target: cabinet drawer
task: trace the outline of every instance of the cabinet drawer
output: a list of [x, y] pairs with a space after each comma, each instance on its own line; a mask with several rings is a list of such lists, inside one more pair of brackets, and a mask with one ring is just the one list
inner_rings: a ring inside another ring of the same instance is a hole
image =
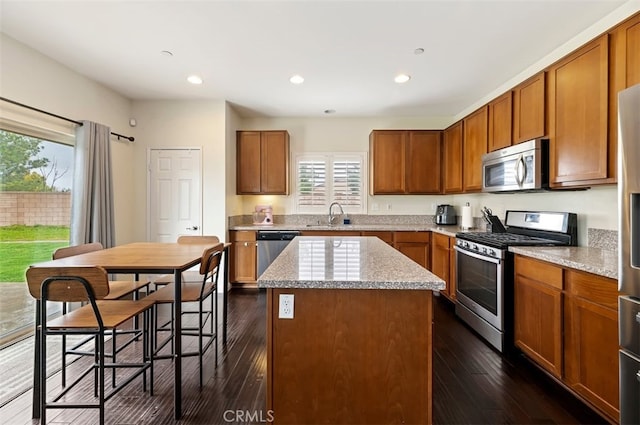
[[593, 302], [615, 310], [618, 310], [618, 292], [617, 281], [612, 279], [588, 273], [572, 270], [567, 270], [565, 275], [566, 291], [572, 295], [588, 299]]
[[563, 271], [561, 267], [557, 266], [537, 260], [517, 255], [515, 256], [515, 274], [527, 277], [536, 281], [541, 282], [561, 290], [563, 289]]
[[377, 237], [383, 241], [388, 244], [393, 244], [393, 232], [389, 231], [363, 231], [362, 233], [361, 231], [361, 236], [372, 236]]
[[394, 240], [396, 243], [401, 242], [430, 242], [430, 232], [394, 232]]
[[230, 238], [232, 242], [235, 241], [256, 241], [256, 232], [254, 231], [237, 231], [233, 232], [230, 232]]

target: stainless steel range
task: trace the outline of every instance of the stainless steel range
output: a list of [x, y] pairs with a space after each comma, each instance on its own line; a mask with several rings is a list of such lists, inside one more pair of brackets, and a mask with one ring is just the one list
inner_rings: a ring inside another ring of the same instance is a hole
[[[501, 353], [513, 345], [513, 254], [508, 251], [509, 246], [530, 246], [577, 245], [577, 217], [574, 213], [529, 211], [507, 211], [504, 232], [465, 232], [456, 234], [456, 247], [457, 294], [456, 314], [467, 323]], [[494, 224], [497, 219], [493, 217]]]

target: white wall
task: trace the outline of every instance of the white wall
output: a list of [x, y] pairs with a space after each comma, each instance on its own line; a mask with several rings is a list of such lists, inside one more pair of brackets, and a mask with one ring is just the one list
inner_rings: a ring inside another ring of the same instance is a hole
[[198, 147], [202, 149], [203, 178], [203, 234], [218, 235], [224, 240], [226, 228], [226, 212], [225, 207], [226, 189], [225, 156], [227, 135], [225, 129], [226, 102], [222, 101], [133, 101], [132, 115], [137, 121], [134, 157], [134, 179], [129, 183], [134, 187], [135, 195], [134, 221], [135, 225], [133, 240], [146, 240], [147, 224], [147, 211], [146, 207], [147, 191], [147, 152], [149, 148], [187, 147]]
[[[128, 124], [131, 107], [130, 101], [117, 93], [81, 75], [0, 32], [0, 95], [6, 98], [76, 120], [91, 120], [108, 126], [117, 133], [136, 136]], [[135, 143], [112, 141], [112, 159], [116, 171], [113, 177], [116, 232], [116, 244], [129, 242], [134, 229], [132, 219], [134, 192], [130, 183], [133, 179], [134, 161], [133, 154]], [[30, 123], [49, 128], [59, 129], [65, 126], [65, 121], [47, 118], [44, 114], [28, 114]], [[0, 101], [0, 108], [6, 108], [9, 104]], [[0, 114], [6, 112], [0, 109]]]

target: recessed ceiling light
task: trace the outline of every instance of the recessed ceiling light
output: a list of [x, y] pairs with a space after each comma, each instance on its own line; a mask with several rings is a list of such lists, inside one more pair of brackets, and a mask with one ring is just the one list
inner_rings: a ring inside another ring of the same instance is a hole
[[337, 111], [333, 109], [327, 109], [323, 111], [326, 114], [333, 114]]
[[195, 85], [199, 85], [203, 83], [203, 82], [202, 78], [196, 75], [190, 75], [187, 79], [188, 82]]
[[401, 83], [405, 83], [410, 80], [411, 77], [409, 75], [403, 74], [398, 74], [394, 79], [395, 82], [401, 84]]
[[423, 49], [425, 48], [417, 48], [414, 50], [414, 54], [417, 55], [423, 54], [425, 50]]
[[304, 78], [301, 76], [297, 74], [295, 75], [294, 75], [290, 78], [290, 82], [293, 84], [297, 84], [295, 85], [301, 84], [304, 82]]
[[173, 55], [172, 51], [164, 50], [160, 52], [162, 56], [168, 57], [172, 57]]

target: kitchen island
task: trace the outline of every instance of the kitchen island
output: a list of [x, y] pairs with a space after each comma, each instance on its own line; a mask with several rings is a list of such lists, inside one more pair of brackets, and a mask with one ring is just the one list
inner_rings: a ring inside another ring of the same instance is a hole
[[[443, 281], [376, 237], [296, 237], [258, 279], [259, 288], [267, 288], [267, 408], [276, 424], [432, 423], [432, 291], [444, 289]], [[281, 308], [282, 295], [293, 295], [293, 300]], [[280, 318], [292, 312], [293, 318]]]

